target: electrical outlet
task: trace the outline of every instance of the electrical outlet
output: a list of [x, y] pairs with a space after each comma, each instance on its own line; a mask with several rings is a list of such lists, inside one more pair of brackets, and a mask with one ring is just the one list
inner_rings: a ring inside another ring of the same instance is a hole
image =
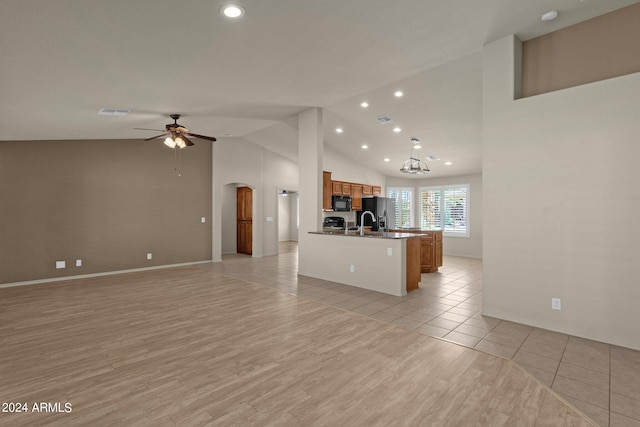
[[351, 264], [350, 267], [350, 271], [351, 273], [355, 272], [355, 265]]
[[56, 261], [56, 269], [62, 269], [66, 268], [66, 262], [64, 261]]
[[147, 253], [147, 260], [151, 260], [152, 258], [152, 253]]
[[559, 298], [551, 298], [551, 305], [552, 309], [557, 310], [561, 310], [561, 299]]

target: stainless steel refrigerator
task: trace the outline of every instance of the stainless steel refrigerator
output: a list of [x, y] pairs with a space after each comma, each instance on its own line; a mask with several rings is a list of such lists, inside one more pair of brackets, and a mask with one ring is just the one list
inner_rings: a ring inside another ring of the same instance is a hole
[[372, 231], [387, 231], [396, 228], [395, 219], [395, 199], [373, 196], [375, 197], [362, 197], [362, 211], [356, 211], [356, 224], [360, 227], [362, 219], [362, 212], [371, 211], [376, 218], [376, 222], [373, 222], [370, 215], [366, 215], [364, 219], [364, 226], [371, 226]]

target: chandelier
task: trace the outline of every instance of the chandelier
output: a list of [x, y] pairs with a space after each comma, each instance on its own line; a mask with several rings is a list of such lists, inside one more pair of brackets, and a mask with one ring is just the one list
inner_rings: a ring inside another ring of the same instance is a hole
[[412, 146], [410, 155], [409, 159], [405, 161], [400, 169], [401, 172], [409, 174], [425, 174], [430, 173], [430, 171], [426, 164], [419, 159], [414, 156], [415, 150], [420, 148], [420, 141], [416, 138], [412, 138], [411, 141]]

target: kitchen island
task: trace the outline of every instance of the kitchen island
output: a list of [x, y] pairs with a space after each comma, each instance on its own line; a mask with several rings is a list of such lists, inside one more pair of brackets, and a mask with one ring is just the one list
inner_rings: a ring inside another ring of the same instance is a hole
[[299, 261], [307, 267], [300, 274], [397, 296], [404, 296], [409, 291], [418, 288], [420, 280], [420, 237], [409, 233], [377, 232], [367, 232], [363, 237], [357, 232], [332, 231], [326, 232], [318, 232], [308, 233], [310, 249], [298, 255], [306, 258]]
[[411, 233], [415, 235], [420, 235], [421, 240], [420, 261], [422, 273], [430, 273], [437, 272], [439, 267], [443, 266], [443, 235], [441, 230], [414, 228], [400, 228], [390, 231], [404, 233]]

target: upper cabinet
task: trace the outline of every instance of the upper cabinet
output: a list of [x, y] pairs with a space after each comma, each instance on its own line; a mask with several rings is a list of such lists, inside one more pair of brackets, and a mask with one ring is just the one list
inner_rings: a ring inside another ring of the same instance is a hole
[[323, 171], [323, 205], [322, 210], [332, 210], [332, 189], [331, 172]]
[[342, 182], [338, 181], [331, 181], [332, 185], [331, 187], [332, 189], [332, 195], [342, 195]]
[[331, 172], [323, 171], [323, 210], [332, 210], [332, 195], [343, 195], [352, 197], [352, 210], [357, 211], [362, 210], [362, 197], [375, 196], [382, 196], [381, 186], [374, 186], [366, 184], [354, 183], [332, 180], [332, 176]]
[[362, 209], [362, 205], [363, 185], [361, 184], [351, 184], [352, 207], [352, 210], [357, 211], [361, 211]]

